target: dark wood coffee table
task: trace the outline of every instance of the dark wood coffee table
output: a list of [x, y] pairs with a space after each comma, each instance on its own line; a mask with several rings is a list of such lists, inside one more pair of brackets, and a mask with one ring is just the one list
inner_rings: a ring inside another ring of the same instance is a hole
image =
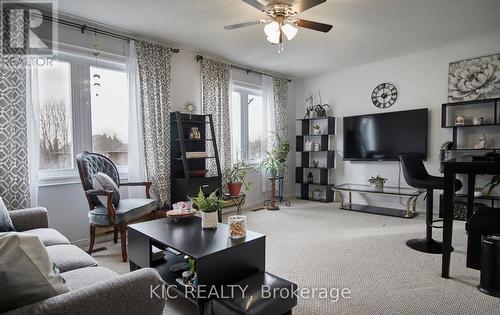
[[[197, 217], [183, 219], [177, 222], [170, 218], [161, 219], [128, 225], [128, 250], [130, 267], [131, 271], [139, 268], [150, 267], [155, 268], [166, 283], [167, 286], [193, 303], [197, 305], [199, 313], [202, 314], [207, 298], [186, 290], [184, 286], [177, 283], [176, 279], [181, 277], [182, 272], [171, 272], [168, 268], [177, 263], [186, 262], [185, 255], [195, 260], [196, 271], [198, 282], [198, 288], [203, 287], [207, 293], [212, 286], [218, 286], [232, 284], [258, 272], [265, 271], [265, 235], [249, 231], [244, 239], [234, 240], [228, 237], [228, 228], [226, 224], [219, 223], [216, 230], [201, 230], [201, 219]], [[166, 258], [159, 261], [152, 261], [152, 246], [162, 249], [166, 249], [165, 254]]]

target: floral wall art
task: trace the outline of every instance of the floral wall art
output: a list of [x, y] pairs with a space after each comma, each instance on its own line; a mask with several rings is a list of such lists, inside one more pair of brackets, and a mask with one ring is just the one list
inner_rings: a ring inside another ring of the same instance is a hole
[[448, 102], [456, 102], [489, 99], [500, 97], [500, 54], [496, 54], [487, 56], [454, 62], [449, 64], [448, 85]]

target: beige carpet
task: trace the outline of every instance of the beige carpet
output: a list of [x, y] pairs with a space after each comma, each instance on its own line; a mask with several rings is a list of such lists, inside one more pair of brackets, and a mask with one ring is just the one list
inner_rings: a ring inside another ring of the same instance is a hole
[[[465, 267], [466, 236], [463, 222], [455, 222], [455, 227], [451, 272], [452, 279], [445, 280], [440, 277], [441, 256], [420, 253], [405, 247], [405, 240], [424, 236], [424, 214], [411, 219], [404, 219], [339, 210], [337, 204], [325, 204], [293, 200], [292, 207], [273, 212], [269, 211], [246, 212], [250, 229], [267, 235], [266, 256], [267, 271], [297, 283], [300, 288], [348, 288], [351, 292], [351, 299], [341, 299], [335, 302], [330, 299], [299, 299], [293, 314], [500, 314], [500, 300], [480, 293], [476, 287], [479, 281], [479, 272]], [[99, 263], [120, 273], [128, 272], [128, 264], [121, 263], [119, 246], [110, 242], [102, 244], [108, 247], [107, 251], [93, 254]], [[196, 314], [195, 307], [181, 299], [167, 302], [165, 314]], [[437, 230], [435, 239], [440, 239], [441, 230]]]

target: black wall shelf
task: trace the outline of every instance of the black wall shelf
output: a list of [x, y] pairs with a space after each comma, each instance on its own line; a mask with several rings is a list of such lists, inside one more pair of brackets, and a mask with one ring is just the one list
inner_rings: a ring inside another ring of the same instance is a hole
[[[499, 148], [493, 148], [487, 147], [483, 149], [467, 148], [468, 147], [462, 148], [458, 146], [459, 132], [464, 132], [473, 132], [474, 128], [498, 128], [500, 125], [500, 98], [496, 98], [492, 99], [468, 101], [442, 104], [441, 128], [453, 128], [453, 135], [452, 137], [453, 145], [452, 149], [447, 151], [464, 152], [468, 151], [472, 152], [491, 151], [496, 151], [500, 150]], [[455, 115], [465, 115], [465, 125], [455, 125]], [[484, 121], [482, 124], [474, 125], [471, 120], [472, 117], [484, 117]]]
[[[323, 202], [332, 202], [334, 198], [332, 189], [333, 184], [331, 179], [332, 171], [335, 167], [335, 151], [330, 149], [330, 142], [332, 137], [336, 132], [336, 117], [316, 117], [301, 119], [297, 119], [301, 127], [301, 134], [296, 136], [296, 152], [301, 154], [301, 161], [300, 165], [296, 167], [296, 174], [295, 183], [299, 186], [297, 198], [299, 199]], [[314, 151], [312, 149], [305, 150], [305, 141], [312, 141], [320, 144], [320, 151]], [[314, 134], [312, 131], [316, 120], [322, 131], [318, 134]], [[313, 199], [313, 191], [321, 188], [321, 199]], [[310, 173], [314, 173], [313, 183], [309, 183], [306, 176]], [[321, 160], [318, 166], [313, 165], [312, 160]]]
[[[212, 115], [199, 115], [183, 114], [179, 112], [175, 112], [170, 115], [171, 129], [171, 150], [170, 154], [171, 164], [171, 202], [187, 201], [188, 197], [197, 195], [200, 189], [206, 194], [208, 194], [216, 190], [221, 191], [222, 183], [220, 164], [213, 123]], [[217, 174], [213, 174], [206, 177], [191, 177], [189, 171], [207, 170], [207, 162], [214, 159], [217, 170]], [[208, 152], [210, 146], [213, 146], [211, 150], [213, 156], [191, 158], [187, 158], [186, 152]], [[201, 139], [189, 139], [189, 135], [192, 127], [196, 127], [200, 133]]]

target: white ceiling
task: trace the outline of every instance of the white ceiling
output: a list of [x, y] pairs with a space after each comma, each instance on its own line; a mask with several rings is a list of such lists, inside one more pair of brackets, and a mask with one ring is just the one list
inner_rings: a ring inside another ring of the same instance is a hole
[[300, 14], [298, 17], [334, 25], [334, 29], [328, 34], [302, 29], [292, 41], [285, 43], [285, 52], [277, 54], [277, 48], [266, 41], [262, 24], [232, 31], [225, 31], [223, 25], [256, 20], [265, 17], [263, 13], [241, 1], [232, 0], [63, 0], [58, 3], [61, 12], [89, 19], [136, 34], [141, 34], [182, 47], [190, 47], [197, 52], [211, 54], [236, 62], [296, 77], [305, 77], [410, 53], [439, 47], [455, 42], [489, 33], [500, 32], [500, 0], [329, 0], [325, 3]]

